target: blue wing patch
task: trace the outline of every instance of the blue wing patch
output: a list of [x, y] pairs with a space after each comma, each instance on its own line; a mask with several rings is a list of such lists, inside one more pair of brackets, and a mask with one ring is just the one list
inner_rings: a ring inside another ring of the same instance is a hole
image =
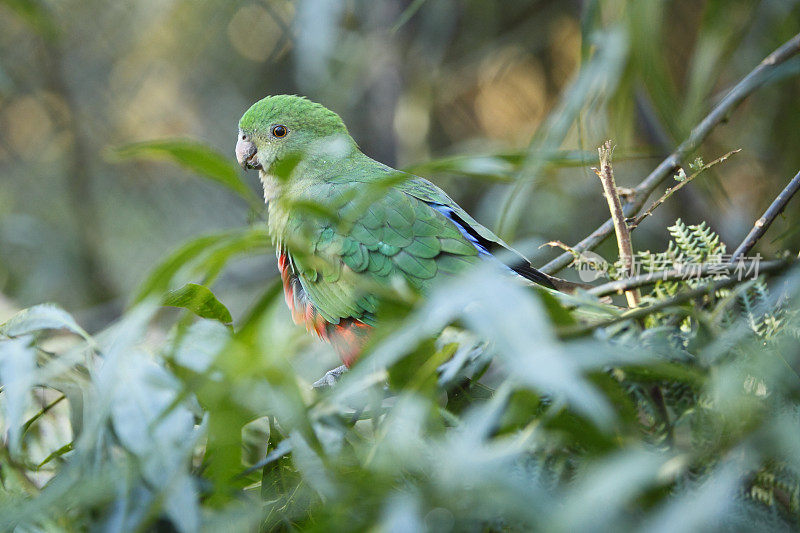
[[471, 233], [464, 226], [460, 218], [456, 216], [453, 210], [449, 207], [444, 205], [432, 203], [428, 203], [428, 205], [448, 218], [457, 228], [461, 233], [478, 251], [480, 255], [494, 258], [490, 251]]
[[486, 239], [481, 236], [472, 228], [451, 208], [445, 205], [431, 202], [426, 202], [429, 206], [445, 216], [456, 226], [461, 233], [478, 251], [480, 256], [496, 261], [504, 265], [508, 270], [517, 274], [529, 280], [550, 288], [555, 288], [550, 277], [532, 267], [528, 261], [523, 257], [519, 256], [519, 262], [513, 262], [511, 265], [500, 260], [492, 253], [491, 247], [498, 248], [502, 248], [507, 252], [509, 252], [498, 243]]

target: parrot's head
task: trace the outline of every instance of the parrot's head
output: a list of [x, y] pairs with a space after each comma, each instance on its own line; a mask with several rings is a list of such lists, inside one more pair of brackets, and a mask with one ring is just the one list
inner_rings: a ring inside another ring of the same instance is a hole
[[271, 175], [276, 163], [287, 157], [303, 158], [316, 154], [329, 158], [349, 155], [357, 148], [340, 117], [334, 112], [303, 97], [291, 95], [276, 95], [267, 97], [253, 104], [240, 119], [236, 151], [237, 160], [244, 169], [255, 168]]

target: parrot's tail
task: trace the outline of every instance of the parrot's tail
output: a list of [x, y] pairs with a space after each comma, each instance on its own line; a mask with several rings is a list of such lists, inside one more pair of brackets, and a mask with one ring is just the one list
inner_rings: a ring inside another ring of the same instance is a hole
[[524, 278], [537, 284], [569, 294], [575, 293], [577, 289], [591, 289], [592, 285], [582, 283], [572, 282], [546, 274], [534, 268], [528, 262], [511, 266], [512, 270]]
[[568, 281], [555, 277], [543, 274], [548, 277], [554, 289], [558, 290], [558, 291], [570, 294], [575, 293], [579, 289], [589, 290], [594, 286], [588, 284]]

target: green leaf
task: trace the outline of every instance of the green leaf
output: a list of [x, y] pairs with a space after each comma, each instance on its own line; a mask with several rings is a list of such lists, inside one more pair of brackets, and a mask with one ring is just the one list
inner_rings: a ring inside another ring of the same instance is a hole
[[[593, 163], [596, 158], [596, 153], [592, 151], [580, 150], [542, 150], [533, 149], [525, 151], [506, 151], [474, 155], [460, 155], [437, 158], [421, 163], [405, 167], [404, 171], [421, 176], [441, 174], [461, 175], [491, 181], [510, 182], [514, 181], [514, 175], [526, 161], [528, 157], [535, 157], [541, 159], [547, 167], [560, 168], [586, 167]], [[652, 155], [644, 151], [632, 151], [615, 153], [615, 161], [625, 161], [643, 159]]]
[[217, 320], [226, 325], [232, 324], [232, 318], [229, 311], [216, 297], [211, 290], [204, 286], [192, 283], [189, 283], [180, 288], [169, 292], [165, 297], [162, 303], [166, 306], [180, 307], [188, 310], [202, 318]]
[[195, 273], [206, 274], [206, 278], [213, 277], [209, 274], [216, 274], [233, 255], [254, 251], [265, 251], [268, 247], [268, 239], [264, 228], [252, 228], [248, 227], [206, 236], [200, 237], [185, 244], [175, 251], [153, 270], [141, 285], [134, 298], [133, 303], [139, 303], [149, 296], [154, 295], [160, 295], [166, 292], [178, 272], [189, 266], [193, 266]]
[[114, 156], [121, 159], [165, 159], [170, 160], [202, 176], [225, 186], [237, 193], [247, 201], [261, 203], [251, 189], [240, 179], [238, 170], [231, 160], [206, 145], [196, 141], [179, 139], [167, 139], [165, 140], [147, 141], [125, 145], [117, 148], [113, 152]]
[[548, 316], [554, 325], [559, 326], [569, 326], [574, 325], [577, 323], [575, 319], [569, 311], [554, 295], [545, 290], [536, 290], [536, 295], [539, 297], [543, 304]]
[[[436, 385], [436, 368], [455, 352], [456, 345], [450, 345], [437, 352], [431, 339], [421, 339], [420, 344], [407, 355], [389, 368], [389, 383], [393, 388], [398, 390], [411, 388], [429, 390]], [[431, 361], [439, 364], [430, 365]]]
[[624, 367], [625, 375], [633, 379], [648, 382], [671, 381], [675, 381], [687, 384], [698, 388], [702, 386], [705, 380], [701, 369], [678, 363], [666, 362], [652, 362], [647, 365], [637, 366], [628, 366]]
[[74, 448], [73, 442], [70, 442], [49, 454], [47, 457], [38, 464], [37, 469], [40, 469], [46, 465], [53, 460], [62, 456], [67, 453], [72, 451]]
[[214, 246], [231, 237], [231, 232], [200, 237], [185, 244], [176, 250], [165, 260], [155, 268], [141, 285], [132, 303], [138, 303], [142, 301], [148, 296], [166, 291], [172, 279], [181, 268]]

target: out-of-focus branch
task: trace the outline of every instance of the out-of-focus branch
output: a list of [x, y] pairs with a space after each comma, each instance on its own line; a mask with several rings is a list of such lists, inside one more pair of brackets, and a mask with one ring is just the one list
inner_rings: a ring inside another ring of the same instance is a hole
[[72, 134], [72, 141], [68, 154], [68, 161], [66, 166], [67, 196], [75, 223], [77, 255], [85, 278], [88, 282], [87, 288], [92, 303], [100, 303], [110, 300], [116, 293], [113, 283], [108, 276], [102, 263], [100, 225], [96, 199], [92, 189], [91, 164], [92, 152], [77, 120], [78, 105], [65, 79], [61, 45], [56, 39], [43, 39], [40, 56], [45, 82], [49, 90], [56, 94], [67, 104], [68, 110], [61, 121], [60, 126]]
[[765, 233], [776, 217], [783, 211], [790, 200], [797, 191], [800, 190], [800, 173], [799, 171], [789, 183], [776, 198], [760, 218], [755, 222], [754, 226], [742, 242], [736, 249], [730, 258], [732, 263], [748, 252]]
[[[678, 167], [681, 160], [696, 149], [708, 136], [715, 127], [725, 120], [730, 112], [747, 97], [760, 87], [779, 65], [800, 52], [800, 34], [797, 34], [768, 56], [735, 86], [692, 131], [687, 139], [682, 142], [675, 151], [666, 158], [635, 188], [636, 197], [624, 207], [624, 212], [629, 216], [639, 211], [651, 193]], [[609, 219], [588, 236], [572, 247], [579, 252], [591, 249], [601, 243], [614, 229], [613, 221]], [[548, 274], [554, 274], [568, 265], [573, 257], [571, 253], [565, 252], [539, 269]]]
[[[624, 270], [628, 275], [633, 275], [633, 250], [630, 236], [615, 181], [611, 161], [613, 149], [612, 143], [609, 139], [598, 149], [600, 164], [600, 169], [593, 169], [600, 179], [609, 208], [617, 239], [620, 259]], [[637, 290], [626, 290], [625, 294], [629, 307], [635, 307], [639, 304], [640, 296]]]

